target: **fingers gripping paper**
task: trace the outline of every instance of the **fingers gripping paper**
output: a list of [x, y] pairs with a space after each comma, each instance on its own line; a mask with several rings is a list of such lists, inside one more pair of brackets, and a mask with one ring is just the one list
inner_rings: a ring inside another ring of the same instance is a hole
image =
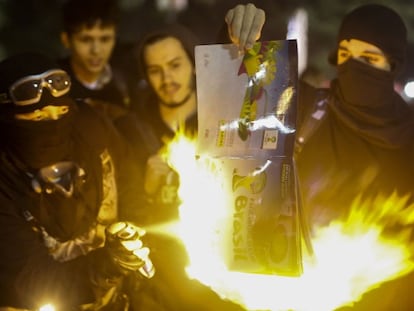
[[222, 175], [222, 186], [230, 197], [228, 207], [231, 215], [223, 235], [223, 255], [228, 269], [243, 272], [299, 276], [302, 272], [301, 245], [299, 220], [293, 162], [293, 151], [296, 121], [297, 68], [297, 49], [295, 40], [257, 42], [251, 50], [242, 55], [238, 52], [237, 47], [231, 44], [221, 45], [202, 45], [195, 48], [198, 107], [198, 154], [215, 158], [216, 166]]

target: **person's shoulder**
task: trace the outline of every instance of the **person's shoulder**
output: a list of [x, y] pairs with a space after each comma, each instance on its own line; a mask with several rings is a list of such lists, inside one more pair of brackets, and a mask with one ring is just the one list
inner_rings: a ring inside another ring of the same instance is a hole
[[327, 105], [330, 95], [330, 88], [322, 88], [313, 86], [303, 81], [300, 81], [297, 119], [297, 144], [295, 152], [299, 153], [301, 149], [311, 136], [313, 136], [316, 131], [320, 126], [322, 122], [326, 119], [327, 111]]
[[299, 79], [298, 86], [298, 91], [301, 98], [305, 99], [310, 100], [316, 96], [317, 95], [322, 93], [326, 93], [326, 94], [330, 92], [330, 89], [327, 87], [317, 87], [301, 79]]
[[298, 85], [298, 100], [299, 108], [307, 110], [307, 108], [312, 109], [316, 104], [322, 100], [330, 98], [331, 90], [329, 87], [317, 87], [306, 82], [302, 80], [299, 80]]
[[76, 99], [75, 102], [76, 102], [77, 116], [77, 117], [82, 119], [85, 118], [90, 118], [98, 120], [102, 118], [101, 114], [96, 111], [91, 105], [87, 104], [85, 100], [83, 99]]
[[104, 148], [107, 144], [108, 133], [113, 130], [109, 120], [105, 116], [82, 100], [76, 100], [76, 113], [75, 130], [78, 134], [78, 137], [80, 137], [88, 143], [94, 144], [100, 148]]

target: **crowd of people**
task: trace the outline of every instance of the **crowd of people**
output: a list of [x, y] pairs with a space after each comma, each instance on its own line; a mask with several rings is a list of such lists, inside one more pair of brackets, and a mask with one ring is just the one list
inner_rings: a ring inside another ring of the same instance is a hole
[[[1, 258], [0, 263], [0, 310], [36, 310], [45, 303], [52, 303], [59, 310], [172, 310], [243, 310], [242, 306], [222, 298], [209, 288], [186, 275], [187, 255], [181, 244], [171, 238], [143, 232], [140, 227], [177, 219], [180, 202], [178, 196], [179, 176], [166, 162], [162, 154], [163, 149], [181, 129], [190, 137], [196, 138], [198, 121], [194, 46], [202, 42], [184, 26], [172, 24], [152, 31], [141, 39], [131, 52], [139, 75], [134, 83], [111, 60], [116, 43], [119, 14], [116, 0], [66, 0], [62, 7], [63, 16], [62, 43], [68, 52], [67, 57], [53, 60], [42, 54], [23, 51], [0, 61], [0, 235]], [[359, 197], [369, 200], [394, 194], [407, 198], [407, 207], [413, 203], [413, 179], [414, 123], [413, 112], [394, 90], [394, 82], [406, 59], [407, 37], [406, 26], [397, 12], [383, 5], [371, 4], [359, 6], [344, 17], [329, 61], [337, 68], [337, 75], [328, 88], [317, 88], [299, 80], [298, 88], [298, 115], [295, 156], [300, 198], [309, 227], [325, 225], [346, 216], [354, 200]], [[260, 38], [266, 12], [250, 3], [235, 5], [223, 18], [223, 31], [216, 36], [219, 43], [235, 43], [243, 53]], [[409, 292], [413, 275], [383, 285], [352, 306], [352, 310], [409, 310], [414, 301]]]
[[[35, 310], [47, 303], [53, 304], [57, 310], [210, 310], [238, 310], [236, 304], [223, 300], [209, 288], [185, 278], [185, 254], [169, 241], [156, 241], [143, 245], [143, 231], [139, 226], [145, 224], [144, 217], [152, 213], [144, 187], [146, 177], [137, 146], [126, 140], [122, 130], [128, 122], [132, 131], [139, 123], [140, 115], [133, 111], [128, 86], [110, 61], [115, 44], [118, 19], [118, 9], [116, 0], [68, 0], [62, 7], [64, 28], [61, 34], [62, 43], [68, 50], [68, 58], [54, 60], [41, 54], [28, 51], [17, 53], [0, 62], [1, 175], [0, 198], [2, 205], [0, 216], [2, 238], [0, 243], [2, 252], [0, 280], [0, 310]], [[234, 34], [230, 39], [243, 49], [257, 39], [264, 22], [264, 12], [253, 5], [240, 5], [229, 11], [227, 26]], [[193, 74], [194, 68], [191, 63], [185, 74]], [[195, 96], [193, 85], [188, 86], [193, 100]], [[176, 92], [167, 85], [170, 94]], [[168, 271], [174, 271], [174, 277], [169, 276]], [[157, 151], [150, 149], [148, 156]]]

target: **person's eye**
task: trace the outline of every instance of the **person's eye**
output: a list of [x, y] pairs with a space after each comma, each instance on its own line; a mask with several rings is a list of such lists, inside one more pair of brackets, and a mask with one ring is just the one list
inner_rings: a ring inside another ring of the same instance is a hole
[[160, 72], [161, 71], [157, 68], [148, 68], [147, 70], [147, 74], [151, 76], [158, 75]]
[[342, 58], [346, 58], [349, 57], [350, 53], [347, 51], [343, 50], [339, 50], [338, 55], [338, 56]]
[[179, 62], [175, 62], [171, 64], [171, 68], [173, 69], [177, 69], [181, 67], [181, 63]]
[[103, 37], [99, 40], [103, 43], [107, 43], [112, 41], [112, 37], [110, 36], [105, 36]]
[[34, 117], [33, 119], [37, 121], [40, 121], [44, 119], [44, 114], [42, 110], [36, 110], [34, 113]]
[[69, 111], [69, 107], [67, 106], [61, 106], [59, 110], [60, 115], [61, 114], [64, 114], [68, 112]]
[[88, 37], [84, 36], [86, 37], [79, 37], [79, 41], [82, 43], [90, 43], [92, 42], [92, 38]]
[[379, 62], [379, 58], [374, 56], [361, 56], [360, 58], [365, 62], [369, 64], [372, 64], [373, 65], [378, 63]]

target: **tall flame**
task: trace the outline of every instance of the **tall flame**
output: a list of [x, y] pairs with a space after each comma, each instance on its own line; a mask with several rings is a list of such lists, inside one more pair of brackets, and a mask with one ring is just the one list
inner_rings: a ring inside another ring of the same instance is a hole
[[[351, 303], [360, 299], [362, 295], [386, 281], [400, 277], [414, 270], [414, 264], [412, 260], [412, 246], [409, 241], [411, 229], [400, 230], [397, 236], [388, 239], [384, 233], [388, 227], [396, 225], [408, 225], [414, 222], [414, 208], [406, 208], [407, 198], [400, 198], [396, 195], [387, 198], [379, 197], [371, 201], [355, 200], [347, 220], [333, 222], [327, 227], [317, 228], [313, 237], [314, 257], [304, 256], [304, 273], [297, 278], [268, 275], [242, 273], [228, 270], [223, 262], [223, 236], [226, 232], [226, 220], [232, 217], [228, 205], [228, 194], [224, 193], [220, 180], [220, 172], [215, 169], [215, 159], [196, 157], [195, 142], [180, 134], [169, 146], [167, 156], [171, 165], [180, 174], [180, 187], [179, 194], [182, 200], [177, 235], [185, 244], [190, 260], [190, 266], [186, 269], [189, 276], [197, 279], [217, 292], [222, 298], [229, 299], [241, 305], [247, 310], [331, 310]], [[376, 213], [366, 213], [367, 209]]]

